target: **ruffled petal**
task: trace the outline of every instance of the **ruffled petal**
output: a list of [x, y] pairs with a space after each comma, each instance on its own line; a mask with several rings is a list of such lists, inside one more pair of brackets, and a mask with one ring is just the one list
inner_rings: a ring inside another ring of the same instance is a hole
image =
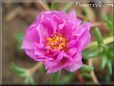
[[79, 36], [81, 36], [86, 30], [86, 32], [89, 31], [91, 24], [89, 23], [85, 23], [79, 27], [76, 31], [76, 35]]
[[[70, 61], [67, 61], [68, 59], [64, 57], [64, 58], [61, 59], [60, 62], [54, 62], [56, 63], [51, 66], [49, 67], [48, 68], [47, 72], [48, 74], [56, 72], [60, 70], [66, 66], [68, 65], [66, 64], [70, 64], [68, 62]], [[46, 64], [46, 66], [47, 66], [47, 65]]]
[[[82, 25], [72, 37], [72, 40], [71, 39], [69, 43], [68, 44], [69, 49], [70, 48], [75, 47], [78, 49], [79, 49], [83, 50], [88, 44], [90, 41], [90, 34], [89, 30], [90, 26], [90, 23], [86, 23]], [[73, 38], [74, 36], [75, 38], [74, 40]]]
[[58, 54], [57, 59], [59, 61], [64, 57], [64, 53], [66, 52], [62, 51]]
[[29, 27], [23, 39], [22, 48], [23, 49], [33, 49], [33, 42], [39, 43], [39, 39], [40, 41], [38, 31], [34, 28], [36, 28], [36, 25], [33, 25]]
[[[89, 32], [89, 29], [90, 29], [90, 23], [86, 23], [82, 25], [82, 27], [80, 28], [80, 32], [77, 33], [81, 33], [79, 34], [80, 35], [77, 44], [78, 49], [82, 49], [83, 50], [84, 48], [86, 48], [90, 41], [90, 32]], [[82, 29], [85, 28], [85, 30]], [[81, 35], [80, 34], [81, 34]]]
[[37, 32], [38, 30], [40, 40], [40, 44], [44, 44], [44, 46], [46, 42], [46, 38], [50, 36], [49, 35], [47, 29], [41, 24], [40, 23], [37, 27]]
[[76, 54], [77, 50], [77, 48], [70, 48], [67, 52], [68, 54], [72, 56]]
[[80, 19], [76, 17], [76, 14], [74, 10], [72, 10], [71, 12], [70, 10], [69, 17], [70, 18], [69, 21], [70, 22], [73, 24], [74, 28], [78, 28], [81, 23], [81, 20]]
[[59, 25], [59, 27], [57, 31], [59, 33], [68, 41], [72, 38], [71, 37], [73, 31], [72, 24], [70, 24], [67, 22], [63, 22], [63, 23]]
[[68, 71], [73, 72], [77, 70], [83, 65], [82, 60], [82, 56], [80, 52], [78, 52], [73, 58], [73, 60], [69, 63], [72, 63], [64, 68], [64, 69]]
[[34, 54], [40, 56], [44, 55], [46, 51], [44, 45], [36, 43], [34, 43]]
[[69, 66], [64, 68], [66, 70], [70, 72], [74, 72], [82, 67], [83, 64], [78, 62], [75, 62], [75, 63]]
[[34, 50], [30, 49], [25, 49], [26, 54], [36, 61], [44, 61], [46, 59], [42, 56], [39, 56], [34, 54]]

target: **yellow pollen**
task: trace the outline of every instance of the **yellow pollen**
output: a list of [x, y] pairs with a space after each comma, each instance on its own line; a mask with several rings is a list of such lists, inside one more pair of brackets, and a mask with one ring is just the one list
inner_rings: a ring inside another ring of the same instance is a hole
[[46, 45], [47, 49], [51, 49], [55, 50], [59, 49], [57, 50], [66, 50], [66, 43], [67, 45], [65, 38], [64, 38], [59, 34], [55, 34], [51, 37], [49, 37], [48, 36]]

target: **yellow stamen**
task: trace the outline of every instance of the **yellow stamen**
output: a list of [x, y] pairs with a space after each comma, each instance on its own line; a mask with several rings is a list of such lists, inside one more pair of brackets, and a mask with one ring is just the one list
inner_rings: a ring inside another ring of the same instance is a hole
[[59, 49], [60, 50], [66, 50], [66, 43], [67, 45], [65, 38], [64, 38], [59, 34], [55, 34], [51, 37], [49, 37], [48, 36], [46, 45], [47, 49], [51, 49], [55, 50]]

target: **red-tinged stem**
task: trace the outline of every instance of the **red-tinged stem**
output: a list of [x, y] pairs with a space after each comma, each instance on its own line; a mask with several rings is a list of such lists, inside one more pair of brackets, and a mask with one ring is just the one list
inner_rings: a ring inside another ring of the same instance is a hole
[[77, 72], [76, 76], [77, 75], [79, 79], [81, 84], [85, 84], [83, 83], [85, 82], [83, 77], [78, 70]]
[[[99, 84], [99, 82], [95, 74], [94, 70], [93, 69], [90, 73], [92, 77], [92, 80], [95, 82], [93, 83]], [[91, 66], [93, 66], [92, 61], [92, 59], [88, 59], [88, 64]]]
[[35, 66], [29, 69], [30, 76], [31, 75], [33, 75], [37, 69], [39, 69], [42, 65], [43, 63], [42, 62], [38, 62]]

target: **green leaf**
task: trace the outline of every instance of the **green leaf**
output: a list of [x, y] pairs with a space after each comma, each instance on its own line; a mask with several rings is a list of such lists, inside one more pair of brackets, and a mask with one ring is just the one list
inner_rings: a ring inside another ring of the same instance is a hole
[[96, 27], [93, 31], [93, 32], [95, 36], [99, 46], [103, 43], [103, 38], [101, 33], [99, 29]]
[[112, 64], [109, 60], [108, 62], [109, 74], [112, 75]]
[[102, 16], [102, 17], [106, 24], [109, 29], [113, 29], [113, 18], [114, 14], [110, 15], [107, 15], [103, 13]]
[[29, 76], [25, 78], [25, 84], [35, 84], [35, 83], [32, 77], [30, 76]]
[[90, 58], [97, 57], [99, 55], [99, 51], [95, 51], [94, 53], [89, 53], [87, 57]]
[[91, 74], [87, 73], [81, 73], [82, 76], [90, 79], [92, 78]]
[[112, 47], [114, 47], [114, 43], [113, 43], [109, 45], [108, 54], [108, 59], [109, 59], [113, 61], [114, 60], [114, 56], [113, 52], [114, 48]]
[[93, 70], [94, 69], [93, 66], [86, 65], [84, 64], [80, 69], [81, 72], [88, 72]]
[[11, 63], [10, 68], [17, 76], [21, 77], [25, 77], [26, 75], [27, 69], [16, 66], [14, 63]]
[[19, 77], [25, 79], [25, 84], [34, 84], [34, 81], [32, 77], [27, 69], [16, 66], [13, 62], [10, 66], [10, 69]]
[[62, 76], [61, 84], [72, 82], [70, 81], [75, 77], [75, 73], [69, 73], [69, 74], [64, 76], [63, 78]]
[[103, 55], [102, 58], [101, 66], [101, 70], [105, 68], [106, 65], [108, 60], [107, 59], [106, 55]]
[[90, 48], [92, 49], [85, 50], [83, 51], [83, 55], [84, 59], [94, 58], [98, 56], [99, 56], [99, 55], [101, 51], [98, 50], [98, 48]]
[[61, 71], [57, 72], [53, 74], [52, 73], [52, 78], [51, 83], [54, 84], [59, 84], [60, 80]]
[[105, 51], [105, 54], [107, 52], [108, 48], [108, 46], [106, 44], [102, 43], [101, 46]]
[[63, 10], [67, 12], [73, 5], [75, 2], [76, 1], [71, 1], [70, 3], [66, 3], [68, 4], [64, 6], [66, 7], [63, 7]]
[[20, 32], [16, 34], [16, 39], [18, 43], [18, 46], [17, 48], [20, 52], [22, 44], [22, 39], [24, 34], [21, 32]]

